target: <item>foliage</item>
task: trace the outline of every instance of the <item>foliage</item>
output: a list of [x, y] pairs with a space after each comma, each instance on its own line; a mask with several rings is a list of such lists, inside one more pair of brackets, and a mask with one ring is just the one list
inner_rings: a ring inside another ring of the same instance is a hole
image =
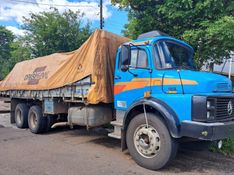
[[194, 47], [196, 52], [195, 57], [198, 66], [209, 60], [216, 62], [220, 62], [224, 58], [230, 58], [230, 51], [234, 51], [234, 44], [233, 40], [234, 36], [233, 28], [234, 14], [234, 0], [176, 0], [178, 1], [170, 0], [136, 0], [132, 1], [128, 0], [111, 0], [114, 4], [119, 3], [121, 8], [130, 7], [129, 16], [129, 22], [126, 26], [124, 33], [126, 36], [131, 38], [136, 39], [139, 34], [153, 30], [160, 30], [173, 36], [180, 39], [183, 39], [188, 42]]
[[10, 59], [11, 55], [11, 45], [14, 39], [14, 37], [13, 33], [5, 28], [6, 27], [0, 26], [0, 77], [1, 79], [4, 75], [3, 74], [3, 70], [5, 69], [4, 64], [5, 63]]
[[81, 26], [81, 22], [80, 18], [79, 13], [75, 13], [70, 10], [66, 11], [61, 14], [59, 12], [57, 9], [53, 9], [53, 11], [49, 12], [42, 12], [38, 14], [30, 14], [30, 18], [24, 18], [24, 22], [23, 29], [28, 31], [27, 35], [29, 40], [31, 50], [34, 57], [42, 56], [50, 54], [57, 52], [62, 52], [71, 51], [77, 49], [89, 36], [91, 32], [90, 25], [89, 23], [82, 27]]
[[11, 43], [11, 55], [10, 59], [7, 60], [3, 65], [4, 65], [4, 69], [2, 69], [3, 78], [4, 77], [9, 73], [16, 63], [21, 61], [26, 60], [31, 58], [31, 53], [27, 42], [26, 37], [20, 37], [16, 39], [15, 40], [15, 41]]
[[27, 38], [21, 37], [17, 38], [17, 37], [13, 35], [13, 33], [4, 27], [2, 26], [0, 26], [0, 39], [1, 37], [0, 43], [1, 41], [0, 50], [0, 79], [4, 78], [9, 72], [17, 62], [25, 60], [30, 58], [30, 50], [29, 50], [25, 39]]
[[29, 48], [29, 44], [30, 45], [27, 41], [27, 37], [19, 37], [16, 41], [11, 44], [12, 51], [11, 52], [11, 63], [15, 64], [16, 63], [21, 61], [26, 60], [31, 58], [31, 52]]
[[183, 38], [191, 44], [196, 47], [197, 51], [195, 57], [196, 55], [196, 58], [197, 64], [201, 66], [203, 64], [204, 58], [209, 61], [218, 63], [222, 61], [222, 60], [226, 58], [226, 59], [230, 58], [231, 52], [232, 51], [234, 51], [234, 21], [234, 17], [229, 16], [225, 16], [212, 23], [208, 23], [210, 22], [204, 21], [201, 25], [201, 29], [193, 30], [188, 30], [184, 33]]
[[6, 60], [10, 58], [10, 46], [13, 41], [14, 37], [13, 33], [5, 28], [6, 27], [0, 26], [0, 60]]
[[210, 150], [210, 151], [215, 152], [219, 152], [225, 154], [233, 154], [234, 152], [234, 138], [229, 138], [224, 140], [223, 141], [223, 145], [221, 149], [218, 149], [216, 144], [211, 145]]

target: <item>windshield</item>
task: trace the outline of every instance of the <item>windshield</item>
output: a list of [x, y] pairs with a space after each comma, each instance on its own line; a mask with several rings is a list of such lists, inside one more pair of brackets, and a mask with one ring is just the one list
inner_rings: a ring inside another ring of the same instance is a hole
[[171, 41], [161, 41], [155, 45], [155, 67], [161, 69], [195, 69], [193, 62], [193, 53], [192, 49], [189, 48]]

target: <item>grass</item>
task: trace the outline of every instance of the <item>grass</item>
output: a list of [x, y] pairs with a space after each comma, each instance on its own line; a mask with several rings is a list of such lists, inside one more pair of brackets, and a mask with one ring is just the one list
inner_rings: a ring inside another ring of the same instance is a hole
[[223, 145], [221, 149], [218, 149], [217, 144], [217, 142], [215, 145], [215, 143], [211, 145], [210, 150], [210, 151], [215, 152], [219, 152], [223, 154], [228, 155], [234, 154], [234, 137], [233, 137], [231, 138], [230, 138], [223, 140]]

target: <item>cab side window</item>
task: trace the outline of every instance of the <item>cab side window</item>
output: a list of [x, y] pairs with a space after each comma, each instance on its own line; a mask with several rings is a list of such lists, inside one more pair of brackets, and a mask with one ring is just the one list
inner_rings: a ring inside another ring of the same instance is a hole
[[148, 61], [146, 52], [143, 50], [138, 50], [138, 54], [137, 67], [141, 67], [145, 68], [148, 67]]
[[139, 68], [144, 68], [148, 67], [148, 60], [146, 51], [142, 49], [132, 49], [131, 52], [131, 57], [130, 66], [134, 68], [141, 67]]

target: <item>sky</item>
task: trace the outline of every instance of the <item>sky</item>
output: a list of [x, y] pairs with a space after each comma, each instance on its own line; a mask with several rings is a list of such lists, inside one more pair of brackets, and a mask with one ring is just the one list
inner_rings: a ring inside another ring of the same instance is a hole
[[[44, 11], [50, 11], [50, 7], [54, 7], [58, 9], [61, 13], [66, 10], [69, 9], [75, 12], [78, 10], [83, 14], [84, 12], [83, 23], [91, 22], [93, 29], [101, 27], [100, 26], [99, 18], [100, 20], [99, 11], [99, 0], [0, 0], [0, 26], [6, 26], [6, 28], [12, 31], [16, 35], [24, 35], [24, 31], [20, 28], [23, 23], [23, 17], [29, 17], [29, 13], [38, 13]], [[123, 35], [121, 31], [124, 29], [124, 25], [128, 22], [128, 15], [127, 11], [121, 10], [118, 9], [118, 6], [111, 6], [111, 0], [103, 0], [103, 8], [104, 26], [104, 30], [112, 32], [121, 35]]]

